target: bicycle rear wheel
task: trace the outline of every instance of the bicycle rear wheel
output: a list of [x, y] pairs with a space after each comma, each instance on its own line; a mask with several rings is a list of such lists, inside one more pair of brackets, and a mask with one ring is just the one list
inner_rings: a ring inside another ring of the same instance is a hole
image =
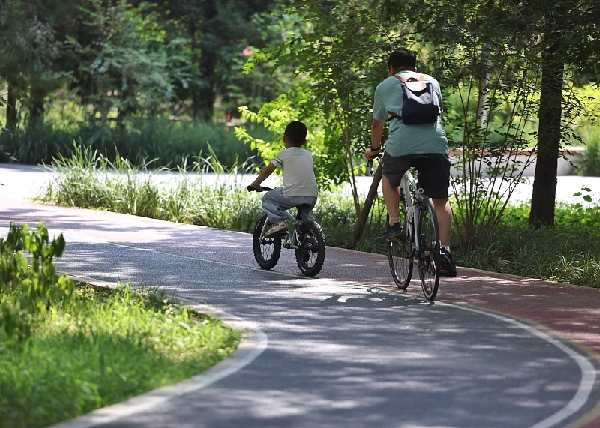
[[412, 277], [413, 265], [412, 248], [410, 235], [411, 229], [407, 221], [406, 210], [403, 200], [401, 198], [399, 213], [400, 218], [399, 220], [406, 234], [405, 237], [387, 241], [387, 250], [388, 260], [393, 280], [399, 289], [406, 289], [410, 283]]
[[410, 283], [412, 276], [413, 264], [411, 254], [410, 242], [406, 239], [400, 239], [396, 240], [388, 241], [387, 245], [388, 257], [388, 261], [390, 266], [392, 277], [395, 283], [399, 289], [406, 289]]
[[276, 266], [281, 254], [281, 236], [264, 237], [264, 234], [269, 227], [267, 215], [265, 213], [257, 222], [253, 234], [253, 252], [256, 260], [260, 267], [263, 269], [269, 270]]
[[417, 255], [418, 261], [418, 270], [424, 295], [428, 301], [433, 301], [437, 294], [439, 286], [439, 269], [438, 269], [440, 257], [439, 228], [437, 218], [432, 201], [427, 198], [422, 201], [422, 205], [418, 220], [419, 242], [419, 251]]
[[325, 237], [320, 225], [313, 221], [309, 221], [299, 226], [298, 235], [299, 243], [298, 248], [294, 251], [298, 266], [303, 274], [307, 276], [314, 276], [318, 274], [322, 268], [325, 258]]

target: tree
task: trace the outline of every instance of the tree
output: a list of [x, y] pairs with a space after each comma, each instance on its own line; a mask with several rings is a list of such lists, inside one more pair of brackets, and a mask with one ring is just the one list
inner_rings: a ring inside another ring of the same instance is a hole
[[[360, 213], [361, 206], [355, 183], [355, 177], [364, 166], [361, 153], [368, 144], [368, 129], [370, 124], [366, 116], [372, 104], [372, 88], [386, 73], [386, 69], [379, 60], [388, 50], [392, 42], [385, 43], [387, 33], [373, 19], [368, 2], [335, 3], [314, 0], [299, 2], [302, 6], [286, 8], [279, 14], [287, 24], [282, 31], [281, 42], [259, 52], [249, 60], [248, 70], [265, 61], [272, 61], [276, 67], [294, 67], [298, 77], [297, 88], [289, 92], [285, 98], [269, 109], [261, 110], [261, 117], [248, 115], [256, 120], [273, 123], [273, 117], [281, 117], [281, 111], [290, 111], [309, 122], [312, 133], [311, 145], [321, 186], [325, 188], [332, 183], [350, 182], [357, 217]], [[270, 159], [265, 153], [262, 158]], [[285, 122], [277, 122], [280, 127]]]
[[263, 43], [261, 29], [256, 27], [253, 22], [254, 17], [267, 11], [278, 1], [240, 0], [229, 0], [216, 2], [212, 0], [185, 0], [173, 1], [155, 0], [163, 24], [171, 36], [185, 38], [187, 43], [183, 46], [191, 79], [183, 86], [178, 86], [178, 94], [181, 99], [191, 98], [191, 116], [198, 119], [213, 120], [216, 103], [227, 98], [228, 86], [244, 77], [241, 71], [240, 58], [244, 58], [244, 50], [249, 44], [260, 47]]
[[569, 118], [563, 117], [563, 107], [565, 100], [563, 79], [567, 66], [580, 70], [593, 71], [598, 76], [597, 70], [593, 70], [597, 65], [597, 59], [600, 52], [600, 40], [598, 36], [598, 24], [600, 17], [600, 6], [597, 1], [589, 0], [578, 1], [574, 0], [564, 0], [549, 2], [531, 2], [532, 10], [544, 11], [543, 15], [534, 14], [540, 24], [541, 29], [540, 33], [542, 53], [540, 105], [538, 119], [538, 151], [529, 222], [537, 228], [554, 225], [554, 212], [556, 192], [557, 161], [565, 132], [564, 122], [569, 126]]
[[[442, 82], [447, 98], [454, 97], [460, 108], [453, 110], [448, 107], [446, 127], [455, 146], [462, 146], [463, 154], [459, 164], [464, 174], [456, 179], [459, 214], [456, 218], [463, 222], [460, 235], [462, 245], [473, 245], [476, 239], [489, 239], [498, 223], [509, 196], [520, 180], [522, 172], [511, 167], [510, 162], [528, 143], [524, 130], [531, 114], [535, 92], [535, 71], [528, 71], [529, 57], [523, 46], [530, 35], [515, 34], [514, 17], [491, 2], [484, 4], [472, 0], [458, 9], [453, 1], [417, 2], [377, 1], [327, 2], [314, 0], [301, 2], [301, 7], [290, 9], [289, 14], [299, 14], [308, 27], [305, 32], [287, 34], [287, 40], [268, 54], [266, 58], [277, 58], [278, 63], [295, 63], [308, 96], [298, 106], [305, 117], [321, 115], [324, 149], [335, 178], [352, 178], [359, 170], [363, 150], [368, 144], [369, 113], [375, 84], [386, 76], [385, 60], [391, 51], [402, 45], [420, 51], [420, 69], [435, 75]], [[369, 194], [362, 208], [355, 193], [356, 214], [362, 221], [366, 220], [374, 194]], [[357, 241], [364, 225], [358, 224], [350, 246]], [[482, 180], [484, 173], [494, 173], [494, 179], [487, 181]], [[508, 196], [500, 193], [505, 182], [509, 183]], [[480, 115], [483, 106], [486, 113], [485, 119]]]
[[23, 1], [3, 2], [0, 6], [0, 43], [3, 60], [0, 66], [0, 74], [8, 83], [7, 128], [14, 129], [18, 120], [17, 101], [20, 100], [27, 110], [29, 119], [29, 125], [34, 125], [43, 120], [44, 106], [44, 99], [47, 93], [57, 87], [57, 80], [62, 76], [53, 69], [53, 61], [58, 57], [59, 53], [56, 47], [54, 25], [64, 11], [64, 4], [58, 0], [52, 0], [44, 3]]

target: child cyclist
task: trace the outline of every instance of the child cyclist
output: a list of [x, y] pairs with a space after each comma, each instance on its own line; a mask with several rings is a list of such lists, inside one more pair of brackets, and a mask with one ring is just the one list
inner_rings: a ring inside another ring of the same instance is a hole
[[307, 128], [302, 121], [292, 121], [287, 126], [283, 136], [284, 148], [277, 153], [272, 161], [260, 172], [258, 176], [249, 186], [255, 189], [261, 189], [261, 183], [271, 175], [278, 167], [282, 169], [283, 175], [283, 187], [277, 187], [265, 193], [262, 201], [262, 205], [267, 214], [271, 226], [264, 235], [270, 237], [287, 231], [287, 217], [286, 210], [301, 204], [306, 204], [313, 208], [317, 201], [318, 189], [314, 172], [312, 153], [302, 147], [306, 142]]

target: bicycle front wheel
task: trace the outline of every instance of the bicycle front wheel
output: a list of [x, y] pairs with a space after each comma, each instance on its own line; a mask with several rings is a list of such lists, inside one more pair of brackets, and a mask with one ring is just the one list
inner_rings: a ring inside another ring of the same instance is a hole
[[265, 213], [257, 222], [253, 234], [253, 251], [256, 261], [262, 269], [270, 270], [276, 265], [280, 257], [281, 249], [281, 240], [280, 236], [264, 237], [264, 234], [269, 227], [267, 215]]
[[325, 236], [320, 225], [312, 220], [298, 227], [299, 243], [298, 248], [294, 251], [298, 266], [303, 274], [311, 277], [317, 275], [322, 268], [325, 258]]
[[439, 286], [439, 267], [440, 260], [439, 226], [432, 201], [428, 198], [423, 200], [421, 209], [419, 211], [418, 225], [419, 249], [417, 256], [418, 262], [418, 269], [422, 287], [425, 296], [428, 301], [433, 301], [437, 294]]

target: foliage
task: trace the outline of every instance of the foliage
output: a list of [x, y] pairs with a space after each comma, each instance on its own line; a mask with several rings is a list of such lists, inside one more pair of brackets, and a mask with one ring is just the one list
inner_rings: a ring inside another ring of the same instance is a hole
[[8, 82], [9, 101], [15, 109], [27, 110], [32, 118], [41, 119], [45, 110], [44, 101], [49, 94], [59, 92], [69, 98], [74, 92], [88, 109], [90, 119], [105, 119], [113, 114], [119, 119], [134, 116], [152, 117], [174, 115], [185, 118], [212, 120], [214, 108], [229, 109], [237, 104], [236, 97], [242, 93], [250, 95], [258, 104], [276, 88], [284, 87], [287, 79], [279, 72], [269, 78], [269, 70], [260, 73], [261, 80], [248, 78], [241, 72], [245, 48], [269, 43], [268, 38], [262, 38], [261, 15], [277, 2], [230, 0], [219, 2], [199, 2], [188, 0], [175, 2], [119, 0], [74, 0], [70, 2], [50, 0], [42, 2], [6, 1], [0, 11], [0, 37], [3, 61], [0, 67], [0, 76]]
[[[121, 126], [88, 126], [85, 122], [64, 120], [57, 118], [56, 122], [49, 120], [42, 124], [6, 131], [0, 135], [0, 145], [16, 162], [25, 164], [52, 163], [54, 158], [71, 156], [75, 141], [77, 145], [85, 146], [113, 161], [119, 156], [125, 157], [132, 163], [139, 166], [146, 165], [151, 160], [151, 168], [175, 168], [190, 164], [199, 156], [209, 156], [212, 150], [219, 155], [220, 162], [228, 168], [234, 166], [238, 160], [252, 162], [256, 152], [250, 149], [227, 128], [221, 125], [196, 121], [176, 121], [164, 119], [135, 119], [125, 120]], [[247, 127], [256, 135], [271, 135], [260, 126], [250, 125]]]
[[184, 307], [161, 290], [145, 287], [135, 292], [129, 283], [112, 290], [81, 285], [77, 287], [75, 304], [70, 307], [49, 312], [38, 322], [35, 330], [24, 345], [3, 341], [3, 351], [0, 355], [0, 427], [43, 427], [84, 414], [96, 409], [120, 402], [145, 392], [186, 379], [206, 370], [233, 352], [239, 343], [241, 332], [228, 327], [216, 319], [199, 314]]
[[594, 138], [589, 140], [586, 144], [583, 161], [582, 161], [580, 166], [581, 174], [585, 176], [600, 176], [600, 131], [594, 131]]
[[38, 224], [36, 231], [30, 232], [27, 225], [20, 226], [11, 223], [6, 238], [0, 238], [0, 338], [2, 342], [12, 339], [22, 343], [30, 336], [35, 325], [48, 311], [55, 310], [64, 305], [68, 305], [73, 294], [74, 284], [66, 276], [57, 276], [53, 258], [61, 256], [64, 249], [65, 243], [63, 236], [50, 240], [47, 228], [43, 223]]
[[78, 286], [66, 276], [57, 275], [53, 260], [62, 255], [66, 243], [62, 234], [51, 240], [46, 226], [41, 222], [35, 231], [30, 231], [28, 226], [11, 223], [6, 238], [0, 238], [0, 394], [0, 427], [44, 427], [126, 399], [144, 392], [188, 378], [207, 369], [233, 352], [240, 340], [241, 332], [227, 327], [217, 320], [186, 309], [162, 291], [145, 289], [135, 293], [129, 284], [114, 290]]
[[600, 176], [600, 130], [598, 127], [598, 118], [600, 110], [600, 87], [597, 85], [588, 84], [578, 88], [573, 88], [581, 105], [580, 109], [581, 115], [575, 122], [575, 131], [578, 136], [578, 141], [581, 141], [585, 146], [585, 150], [583, 160], [579, 166], [579, 171], [581, 175], [588, 176]]
[[273, 61], [276, 67], [294, 65], [298, 77], [296, 89], [266, 105], [256, 114], [251, 114], [244, 108], [243, 113], [252, 120], [261, 121], [279, 115], [281, 111], [294, 111], [296, 116], [307, 122], [313, 133], [312, 150], [315, 154], [318, 174], [322, 187], [328, 181], [335, 184], [351, 181], [356, 213], [361, 209], [355, 189], [354, 176], [365, 166], [361, 160], [364, 149], [368, 144], [369, 109], [372, 103], [372, 89], [385, 75], [385, 67], [381, 67], [381, 59], [393, 42], [380, 43], [388, 38], [386, 31], [376, 23], [368, 4], [359, 2], [333, 3], [324, 7], [320, 1], [303, 1], [300, 7], [291, 6], [274, 12], [284, 17], [283, 22], [289, 25], [282, 30], [281, 41], [258, 52], [249, 59], [246, 71], [250, 72], [259, 64], [265, 61]]
[[290, 97], [295, 99], [306, 98], [300, 87], [287, 95], [282, 95], [272, 101], [267, 103], [256, 113], [244, 107], [239, 108], [243, 117], [254, 123], [262, 125], [278, 138], [274, 141], [265, 141], [264, 139], [255, 137], [244, 127], [236, 127], [235, 132], [237, 137], [249, 144], [250, 148], [256, 151], [264, 161], [263, 165], [271, 161], [278, 151], [284, 147], [282, 137], [288, 123], [294, 120], [301, 120], [306, 124], [309, 131], [305, 148], [313, 154], [314, 167], [318, 185], [322, 189], [330, 188], [332, 181], [340, 180], [338, 176], [332, 176], [332, 163], [336, 161], [324, 153], [325, 144], [321, 124], [323, 120], [323, 116], [302, 116], [297, 110], [293, 109], [294, 102], [290, 100]]
[[31, 121], [35, 123], [36, 116], [43, 112], [37, 104], [40, 96], [54, 89], [64, 81], [65, 73], [53, 67], [54, 62], [61, 56], [56, 45], [56, 40], [53, 25], [61, 16], [64, 11], [64, 2], [57, 0], [48, 0], [44, 6], [37, 3], [20, 1], [4, 2], [0, 8], [0, 50], [3, 60], [0, 66], [0, 76], [7, 81], [9, 91], [19, 98], [20, 103], [28, 114]]
[[190, 77], [186, 69], [170, 71], [168, 64], [172, 62], [183, 62], [183, 58], [178, 55], [180, 45], [184, 42], [180, 39], [167, 39], [164, 29], [159, 26], [157, 14], [148, 3], [142, 3], [138, 6], [132, 6], [123, 0], [110, 7], [102, 0], [91, 0], [84, 11], [84, 18], [87, 24], [95, 29], [95, 43], [88, 43], [71, 36], [67, 37], [65, 47], [72, 56], [82, 58], [73, 74], [89, 81], [89, 87], [80, 87], [85, 102], [90, 103], [92, 107], [89, 111], [91, 117], [106, 120], [111, 111], [116, 110], [119, 118], [137, 111], [156, 112], [161, 104], [174, 102], [174, 85], [187, 85]]
[[[236, 206], [238, 200], [230, 196], [229, 188], [215, 188], [203, 186], [203, 175], [208, 172], [222, 173], [227, 171], [214, 156], [197, 157], [189, 169], [190, 175], [185, 174], [188, 168], [181, 168], [177, 174], [159, 169], [151, 171], [146, 168], [132, 165], [128, 160], [118, 156], [114, 162], [87, 147], [75, 146], [73, 155], [69, 157], [60, 156], [55, 162], [59, 175], [48, 187], [44, 199], [68, 206], [86, 207], [161, 219], [202, 225], [209, 221], [215, 227], [227, 227], [229, 219], [227, 208]], [[175, 186], [161, 187], [162, 177], [173, 177], [179, 178]], [[234, 166], [228, 171], [235, 175], [248, 170], [249, 166], [243, 164]]]
[[[597, 274], [600, 261], [597, 249], [600, 244], [599, 225], [600, 212], [591, 199], [589, 190], [581, 189], [582, 203], [570, 206], [559, 206], [557, 210], [557, 223], [555, 227], [536, 231], [527, 225], [528, 206], [507, 205], [500, 223], [494, 232], [490, 242], [478, 241], [470, 248], [459, 248], [453, 243], [455, 261], [461, 266], [476, 268], [543, 279], [552, 279], [579, 285], [600, 287], [600, 279]], [[146, 187], [150, 186], [157, 202], [159, 217], [166, 220], [247, 232], [251, 232], [257, 219], [261, 215], [260, 195], [246, 192], [244, 183], [249, 182], [250, 178], [234, 175], [233, 184], [221, 183], [204, 186], [200, 177], [188, 175], [181, 177], [176, 191], [155, 181], [135, 185], [128, 193], [129, 201], [122, 207], [133, 206], [132, 201], [149, 192]], [[314, 210], [315, 217], [326, 233], [328, 246], [346, 247], [349, 231], [357, 221], [351, 197], [335, 188], [332, 192], [322, 192]], [[47, 192], [43, 200], [55, 203], [59, 201], [68, 205], [70, 200], [60, 195], [75, 187], [81, 195], [80, 199], [84, 203], [95, 187], [114, 186], [113, 194], [123, 194], [124, 183], [107, 184], [115, 174], [68, 175], [66, 170], [61, 172], [65, 181], [57, 190]], [[380, 196], [375, 201], [365, 233], [358, 243], [356, 250], [386, 254], [386, 247], [380, 237], [387, 213]], [[548, 250], [548, 242], [553, 242], [552, 249]], [[97, 208], [109, 209], [109, 204]]]
[[[509, 206], [490, 243], [466, 253], [461, 251], [458, 256], [463, 265], [493, 271], [534, 278], [546, 279], [573, 284], [600, 288], [600, 278], [599, 274], [600, 258], [595, 250], [600, 244], [600, 209], [596, 206], [578, 203], [573, 205], [562, 204], [557, 206], [555, 224], [553, 228], [545, 227], [537, 230], [528, 225], [529, 206], [523, 205]], [[590, 202], [589, 195], [583, 194], [583, 198]]]

